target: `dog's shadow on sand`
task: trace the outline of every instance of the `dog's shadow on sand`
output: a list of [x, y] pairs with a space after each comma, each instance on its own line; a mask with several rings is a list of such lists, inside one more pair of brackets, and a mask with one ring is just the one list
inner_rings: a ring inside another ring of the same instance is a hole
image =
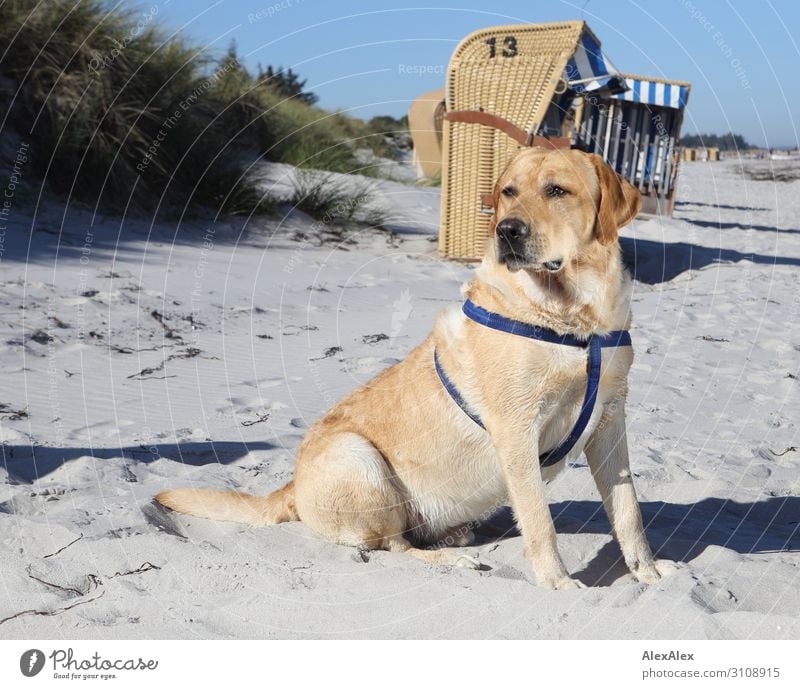
[[[699, 556], [709, 546], [725, 547], [741, 554], [749, 554], [800, 551], [800, 497], [786, 496], [748, 503], [711, 497], [692, 504], [677, 504], [660, 501], [639, 502], [648, 539], [657, 558], [688, 562]], [[611, 534], [610, 524], [600, 502], [586, 500], [555, 503], [550, 508], [558, 534]], [[590, 586], [609, 586], [628, 572], [616, 539], [604, 544], [574, 577]], [[477, 545], [519, 536], [510, 508], [503, 508], [475, 530]]]

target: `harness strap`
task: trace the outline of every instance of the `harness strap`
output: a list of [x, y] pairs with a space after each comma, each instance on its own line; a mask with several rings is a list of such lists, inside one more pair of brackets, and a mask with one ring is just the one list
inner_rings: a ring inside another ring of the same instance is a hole
[[562, 443], [545, 455], [539, 455], [540, 466], [550, 466], [562, 460], [572, 449], [586, 428], [595, 407], [599, 386], [602, 346], [596, 338], [591, 336], [588, 347], [587, 378], [587, 385], [580, 413], [574, 426], [567, 437]]
[[[462, 309], [465, 315], [472, 320], [480, 324], [493, 329], [528, 338], [552, 343], [583, 348], [587, 346], [589, 340], [579, 338], [573, 335], [566, 334], [562, 335], [550, 329], [511, 319], [496, 313], [490, 312], [475, 304], [468, 298], [464, 303]], [[592, 335], [591, 338], [599, 339], [601, 347], [630, 346], [632, 345], [629, 331], [621, 330], [611, 332], [606, 335]]]
[[[558, 463], [571, 451], [586, 428], [595, 407], [598, 393], [602, 360], [602, 347], [631, 346], [631, 339], [628, 331], [613, 331], [607, 335], [591, 335], [586, 341], [571, 335], [561, 335], [551, 330], [511, 319], [485, 310], [467, 299], [463, 307], [464, 313], [473, 320], [487, 327], [529, 338], [556, 344], [586, 348], [588, 352], [587, 361], [587, 384], [582, 405], [576, 423], [565, 439], [555, 448], [539, 455], [539, 465], [546, 467]], [[485, 426], [478, 415], [470, 411], [466, 402], [441, 367], [436, 350], [434, 348], [434, 363], [436, 371], [446, 391], [463, 412], [478, 425], [485, 430]]]
[[437, 353], [434, 347], [434, 363], [436, 371], [444, 387], [456, 403], [469, 418], [479, 426], [485, 430], [484, 424], [478, 416], [470, 411], [465, 401], [455, 386], [446, 375], [443, 370], [439, 361]]

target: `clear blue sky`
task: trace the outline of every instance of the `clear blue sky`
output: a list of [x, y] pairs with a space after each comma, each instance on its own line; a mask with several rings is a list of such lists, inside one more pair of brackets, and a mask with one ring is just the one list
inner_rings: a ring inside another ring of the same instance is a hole
[[[341, 109], [364, 119], [377, 114], [403, 115], [416, 95], [443, 85], [447, 62], [458, 41], [474, 29], [499, 24], [585, 19], [602, 43], [604, 51], [620, 70], [689, 81], [693, 84], [683, 132], [738, 132], [758, 146], [798, 146], [800, 131], [792, 119], [800, 109], [798, 82], [800, 43], [790, 32], [800, 28], [800, 3], [795, 0], [588, 0], [525, 0], [437, 2], [441, 7], [419, 7], [417, 0], [326, 0], [149, 0], [134, 5], [141, 8], [158, 7], [158, 18], [166, 28], [178, 30], [220, 55], [234, 38], [247, 66], [274, 64], [292, 68], [308, 81], [306, 86], [319, 95], [321, 107]], [[408, 65], [423, 65], [428, 74], [409, 73]]]

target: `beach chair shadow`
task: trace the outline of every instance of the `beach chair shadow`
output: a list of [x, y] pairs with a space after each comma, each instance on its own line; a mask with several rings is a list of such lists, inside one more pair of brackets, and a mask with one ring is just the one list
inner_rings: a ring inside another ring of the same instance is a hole
[[800, 258], [747, 253], [729, 249], [711, 248], [684, 242], [671, 242], [667, 243], [650, 240], [620, 237], [619, 241], [622, 248], [624, 262], [631, 271], [635, 280], [647, 284], [657, 284], [669, 281], [689, 270], [699, 270], [715, 264], [748, 261], [757, 264], [800, 266]]
[[694, 201], [676, 201], [674, 205], [677, 208], [687, 206], [691, 206], [708, 207], [716, 209], [736, 210], [747, 211], [769, 211], [770, 209], [765, 207], [753, 206], [735, 205], [715, 203], [709, 203]]
[[728, 229], [749, 230], [782, 234], [800, 234], [800, 229], [794, 228], [777, 228], [773, 226], [752, 224], [747, 223], [727, 222], [712, 220], [705, 220], [686, 218], [681, 217], [680, 220], [703, 228], [707, 228], [724, 230]]

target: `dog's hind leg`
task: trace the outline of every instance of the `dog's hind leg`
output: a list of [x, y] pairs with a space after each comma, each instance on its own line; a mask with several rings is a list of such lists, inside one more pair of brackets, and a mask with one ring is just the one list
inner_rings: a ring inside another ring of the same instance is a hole
[[414, 548], [403, 535], [408, 527], [406, 501], [382, 455], [372, 443], [361, 435], [350, 432], [341, 432], [330, 436], [322, 442], [302, 449], [298, 459], [295, 480], [295, 498], [297, 510], [301, 520], [317, 533], [339, 544], [371, 549], [381, 549], [406, 553], [427, 563], [477, 567], [478, 563], [473, 559], [449, 550], [431, 550]]
[[463, 524], [459, 526], [452, 527], [446, 531], [445, 536], [439, 541], [443, 544], [448, 546], [463, 547], [472, 545], [476, 539], [475, 533], [468, 524]]
[[386, 550], [405, 553], [422, 561], [430, 564], [466, 567], [474, 569], [480, 569], [480, 564], [478, 560], [455, 551], [447, 549], [422, 549], [414, 547], [402, 536], [396, 536], [385, 540], [383, 545]]

